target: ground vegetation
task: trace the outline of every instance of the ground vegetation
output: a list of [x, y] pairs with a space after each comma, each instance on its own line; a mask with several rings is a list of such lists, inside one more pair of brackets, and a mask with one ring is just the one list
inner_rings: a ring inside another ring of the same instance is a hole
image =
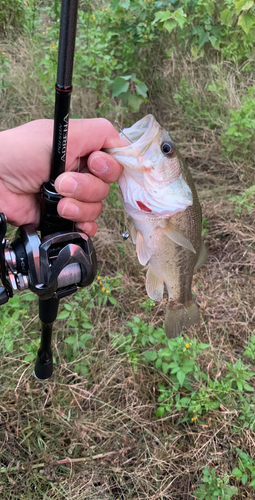
[[[253, 499], [255, 495], [255, 322], [254, 317], [255, 245], [254, 207], [255, 185], [254, 162], [255, 112], [255, 3], [251, 0], [191, 1], [117, 0], [103, 2], [82, 0], [80, 4], [73, 80], [72, 117], [104, 116], [128, 126], [149, 112], [169, 131], [190, 168], [198, 190], [203, 212], [203, 234], [208, 253], [207, 262], [196, 272], [193, 289], [201, 311], [201, 323], [182, 332], [180, 336], [170, 341], [165, 337], [163, 325], [166, 302], [154, 303], [146, 295], [144, 270], [138, 263], [132, 243], [121, 238], [127, 221], [118, 187], [113, 185], [99, 222], [99, 230], [94, 239], [100, 271], [92, 286], [61, 302], [54, 338], [55, 371], [51, 380], [42, 385], [33, 378], [33, 368], [39, 340], [37, 301], [30, 293], [17, 295], [0, 309], [0, 493], [2, 499], [47, 500], [130, 500]], [[37, 118], [52, 118], [57, 57], [60, 6], [57, 0], [7, 0], [0, 6], [0, 60], [1, 130]]]

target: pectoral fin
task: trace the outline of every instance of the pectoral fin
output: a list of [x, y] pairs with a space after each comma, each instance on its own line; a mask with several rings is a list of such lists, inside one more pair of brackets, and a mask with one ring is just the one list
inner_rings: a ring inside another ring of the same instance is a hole
[[136, 244], [137, 240], [137, 231], [134, 225], [135, 224], [132, 224], [130, 232], [133, 243]]
[[136, 250], [139, 262], [142, 264], [140, 265], [146, 265], [149, 260], [151, 257], [152, 252], [151, 251], [146, 244], [142, 234], [139, 230], [137, 233], [136, 246]]
[[149, 266], [146, 277], [146, 289], [147, 293], [152, 300], [157, 301], [161, 301], [163, 298], [164, 283], [162, 279], [156, 275], [151, 266]]
[[196, 251], [191, 243], [183, 234], [179, 232], [173, 224], [169, 222], [165, 228], [164, 230], [164, 234], [177, 244], [186, 248], [194, 253], [196, 253]]

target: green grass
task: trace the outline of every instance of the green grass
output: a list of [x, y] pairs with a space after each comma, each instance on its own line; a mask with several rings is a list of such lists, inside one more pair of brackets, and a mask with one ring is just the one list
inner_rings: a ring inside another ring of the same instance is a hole
[[[132, 241], [122, 241], [125, 220], [119, 191], [114, 185], [99, 222], [99, 230], [94, 239], [101, 276], [91, 286], [62, 301], [54, 332], [54, 376], [43, 385], [33, 377], [34, 362], [40, 339], [37, 301], [30, 293], [17, 295], [1, 308], [0, 325], [0, 493], [2, 499], [51, 500], [142, 500], [253, 499], [255, 495], [254, 477], [255, 401], [254, 277], [255, 253], [254, 202], [253, 113], [251, 105], [254, 71], [247, 72], [227, 60], [216, 65], [214, 56], [194, 61], [181, 51], [173, 53], [169, 48], [169, 59], [154, 58], [147, 83], [150, 99], [137, 115], [126, 110], [116, 99], [99, 109], [110, 120], [120, 116], [122, 122], [129, 123], [151, 111], [177, 143], [192, 172], [203, 210], [203, 231], [208, 254], [207, 262], [195, 274], [193, 287], [201, 314], [201, 325], [187, 329], [176, 339], [167, 341], [163, 328], [166, 298], [159, 304], [148, 299], [145, 289], [145, 273], [137, 261]], [[43, 27], [56, 28], [47, 11], [42, 9], [41, 21], [35, 19], [34, 32], [24, 33], [16, 40], [6, 35], [2, 46], [1, 75], [1, 129], [11, 127], [32, 119], [53, 116], [52, 95], [40, 74], [45, 40], [53, 40]], [[88, 94], [82, 86], [73, 90], [73, 114], [86, 117], [97, 116], [97, 98], [92, 89]]]

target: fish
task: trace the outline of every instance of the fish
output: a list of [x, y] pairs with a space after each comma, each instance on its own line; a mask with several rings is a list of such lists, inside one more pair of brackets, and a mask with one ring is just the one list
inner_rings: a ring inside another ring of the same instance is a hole
[[131, 143], [126, 146], [106, 149], [105, 151], [117, 160], [123, 167], [123, 171], [118, 180], [119, 186], [122, 192], [125, 210], [132, 220], [132, 225], [130, 231], [140, 265], [147, 266], [146, 281], [146, 290], [149, 297], [154, 301], [162, 301], [165, 286], [168, 296], [165, 320], [165, 332], [168, 338], [174, 338], [182, 332], [183, 328], [199, 323], [200, 319], [199, 310], [192, 294], [192, 283], [194, 271], [205, 262], [207, 255], [206, 249], [202, 239], [202, 217], [201, 208], [193, 179], [178, 150], [167, 131], [157, 121], [150, 113], [130, 127], [123, 129], [120, 135], [125, 137]]

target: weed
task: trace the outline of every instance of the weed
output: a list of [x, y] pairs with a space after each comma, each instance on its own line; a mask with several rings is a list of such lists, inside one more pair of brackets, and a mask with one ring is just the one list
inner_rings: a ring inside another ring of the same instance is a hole
[[221, 136], [222, 148], [222, 152], [235, 160], [239, 160], [248, 156], [254, 154], [255, 117], [255, 113], [254, 109], [255, 103], [255, 87], [249, 87], [247, 94], [243, 94], [241, 105], [236, 109], [230, 109], [230, 117], [229, 124], [225, 133]]
[[209, 228], [210, 228], [210, 223], [207, 218], [203, 216], [202, 219], [202, 236], [204, 236]]
[[242, 484], [245, 485], [249, 479], [249, 482], [250, 480], [249, 487], [253, 487], [255, 490], [255, 463], [253, 459], [243, 451], [241, 449], [237, 448], [236, 450], [239, 457], [238, 460], [238, 467], [233, 469], [232, 473], [236, 478], [241, 479]]
[[234, 216], [238, 218], [240, 217], [242, 213], [246, 211], [250, 213], [254, 207], [255, 195], [255, 185], [254, 185], [249, 188], [248, 188], [243, 192], [239, 195], [233, 196], [229, 198], [229, 202], [230, 201], [234, 202]]
[[[199, 298], [202, 320], [200, 326], [185, 331], [182, 337], [169, 341], [159, 320], [164, 315], [165, 301], [156, 305], [146, 297], [142, 270], [133, 263], [134, 254], [121, 245], [115, 217], [123, 219], [121, 198], [116, 187], [112, 188], [106, 214], [100, 221], [101, 230], [94, 240], [101, 271], [93, 285], [62, 302], [54, 338], [58, 366], [51, 380], [44, 385], [33, 379], [30, 362], [34, 363], [40, 337], [36, 303], [19, 293], [1, 309], [0, 329], [1, 401], [1, 498], [57, 498], [122, 498], [166, 499], [191, 497], [210, 499], [237, 497], [252, 498], [254, 491], [254, 458], [251, 452], [255, 426], [253, 365], [255, 354], [253, 332], [254, 314], [253, 271], [254, 265], [254, 230], [252, 216], [246, 225], [241, 218], [249, 213], [254, 198], [240, 185], [247, 161], [253, 166], [253, 107], [254, 90], [246, 91], [254, 84], [254, 25], [246, 35], [241, 21], [255, 16], [249, 2], [239, 2], [247, 11], [236, 13], [237, 2], [230, 0], [220, 2], [160, 2], [129, 0], [109, 2], [81, 1], [77, 37], [73, 105], [78, 116], [104, 115], [112, 120], [119, 114], [122, 123], [129, 124], [151, 111], [166, 129], [171, 116], [171, 127], [191, 168], [199, 190], [204, 214], [203, 231], [210, 229], [207, 235], [209, 254], [207, 265], [194, 277], [194, 288], [200, 290]], [[3, 129], [41, 116], [52, 118], [58, 37], [59, 1], [38, 3], [23, 27], [23, 38], [5, 40], [0, 67], [1, 89], [1, 123]], [[142, 113], [135, 114], [129, 103], [124, 105], [120, 94], [111, 97], [118, 78], [128, 93], [138, 97], [137, 88], [143, 91]], [[171, 33], [159, 22], [152, 23], [157, 12], [169, 11], [177, 23]], [[238, 135], [229, 134], [220, 154], [220, 137], [233, 125]], [[242, 212], [234, 221], [230, 214], [239, 204]], [[213, 469], [205, 468], [201, 485], [195, 483], [205, 465]], [[249, 458], [230, 452], [239, 448]], [[241, 200], [228, 200], [237, 193]], [[106, 246], [101, 234], [109, 235]], [[2, 9], [9, 10], [5, 0]]]
[[20, 337], [22, 333], [23, 329], [23, 325], [24, 321], [29, 319], [30, 300], [34, 301], [34, 296], [30, 293], [22, 296], [20, 295], [16, 295], [1, 309], [0, 324], [0, 350], [3, 352], [8, 351], [6, 352], [12, 353], [14, 349], [14, 344]]
[[[215, 0], [208, 3], [206, 0], [201, 0], [198, 2], [183, 2], [175, 1], [170, 4], [162, 2], [159, 6], [168, 10], [160, 10], [155, 13], [155, 18], [152, 24], [171, 34], [173, 33], [177, 43], [181, 44], [185, 43], [189, 48], [194, 60], [196, 60], [204, 56], [209, 47], [224, 54], [229, 54], [231, 49], [231, 56], [235, 55], [235, 60], [241, 61], [247, 58], [247, 53], [252, 53], [252, 34], [254, 34], [255, 17], [252, 2], [235, 2], [226, 0], [220, 3]], [[242, 48], [243, 43], [245, 45], [246, 53]], [[236, 49], [236, 54], [233, 50], [234, 45]], [[239, 44], [236, 43], [239, 37]]]
[[255, 336], [252, 334], [250, 338], [250, 341], [247, 342], [248, 346], [245, 350], [244, 353], [245, 356], [252, 359], [253, 361], [255, 358]]
[[240, 426], [240, 433], [241, 431], [242, 433], [243, 429], [248, 428], [252, 431], [254, 431], [255, 427], [255, 400], [254, 396], [250, 396], [247, 398], [241, 397], [240, 400], [239, 408], [238, 423]]
[[248, 391], [254, 391], [254, 388], [250, 386], [247, 382], [247, 380], [249, 380], [254, 377], [255, 373], [249, 370], [250, 366], [250, 365], [245, 366], [239, 358], [233, 366], [228, 363], [226, 363], [229, 369], [229, 373], [226, 375], [226, 379], [230, 384], [233, 389], [238, 389], [239, 391], [243, 391], [244, 389]]
[[219, 478], [216, 474], [216, 472], [214, 468], [210, 470], [208, 466], [203, 469], [203, 477], [202, 479], [203, 483], [195, 490], [194, 494], [196, 498], [203, 500], [217, 500], [220, 498], [225, 500], [229, 500], [238, 492], [237, 488], [229, 485], [229, 478], [226, 473], [223, 478]]

